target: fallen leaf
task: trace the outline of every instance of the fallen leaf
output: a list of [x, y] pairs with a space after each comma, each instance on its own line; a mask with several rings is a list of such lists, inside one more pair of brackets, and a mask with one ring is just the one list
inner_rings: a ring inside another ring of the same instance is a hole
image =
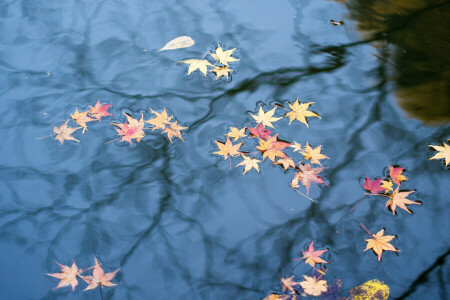
[[101, 117], [102, 117], [113, 115], [109, 113], [108, 110], [111, 106], [106, 104], [101, 105], [100, 100], [98, 100], [94, 107], [91, 107], [90, 105], [90, 112], [91, 116], [99, 121], [101, 121]]
[[111, 282], [115, 275], [120, 269], [118, 269], [113, 272], [108, 273], [104, 273], [103, 269], [100, 266], [100, 265], [95, 257], [95, 264], [92, 276], [84, 276], [82, 277], [85, 282], [89, 284], [88, 285], [83, 291], [95, 289], [97, 286], [104, 287], [110, 287], [115, 286], [117, 285]]
[[81, 128], [82, 127], [68, 127], [67, 124], [69, 121], [68, 119], [64, 124], [59, 127], [54, 126], [53, 129], [54, 134], [56, 134], [55, 140], [58, 140], [61, 144], [61, 146], [64, 142], [64, 140], [73, 140], [77, 142], [81, 142], [79, 140], [75, 139], [72, 135], [75, 131]]
[[189, 75], [194, 71], [198, 69], [206, 76], [207, 76], [207, 66], [213, 66], [208, 60], [190, 59], [189, 60], [181, 61], [177, 62], [180, 63], [190, 64], [189, 65], [188, 71], [188, 75]]
[[384, 180], [380, 183], [382, 183], [380, 187], [384, 189], [384, 193], [386, 193], [390, 191], [393, 191], [393, 187], [392, 189], [393, 184], [391, 180], [387, 181]]
[[283, 167], [285, 171], [286, 170], [290, 167], [294, 168], [295, 170], [295, 164], [293, 160], [291, 158], [287, 157], [285, 158], [280, 158], [275, 164], [284, 166]]
[[301, 144], [298, 144], [300, 143], [294, 141], [293, 143], [294, 144], [289, 147], [293, 148], [293, 152], [301, 152], [302, 150]]
[[230, 75], [230, 72], [233, 71], [226, 66], [220, 67], [221, 66], [216, 66], [210, 71], [216, 74], [216, 79], [217, 81], [220, 77], [225, 76], [228, 80], [228, 76]]
[[382, 180], [382, 178], [373, 180], [373, 182], [366, 174], [366, 177], [364, 183], [363, 182], [362, 187], [368, 192], [374, 194], [385, 191], [385, 189], [381, 186]]
[[275, 163], [275, 159], [277, 156], [281, 158], [285, 158], [287, 156], [286, 155], [282, 150], [288, 146], [289, 144], [281, 142], [277, 142], [277, 138], [278, 134], [266, 140], [262, 139], [259, 139], [260, 145], [255, 147], [261, 151], [263, 156], [263, 161], [266, 157], [270, 160]]
[[73, 260], [73, 263], [71, 267], [57, 263], [60, 267], [62, 272], [58, 273], [47, 273], [47, 275], [61, 280], [58, 285], [53, 289], [56, 289], [70, 285], [72, 286], [73, 291], [78, 284], [77, 276], [81, 274], [82, 271], [78, 269], [78, 268]]
[[400, 167], [397, 167], [389, 166], [389, 174], [392, 179], [393, 182], [397, 185], [399, 185], [401, 181], [404, 181], [408, 179], [404, 175], [400, 174], [404, 171], [404, 168]]
[[273, 293], [268, 296], [262, 299], [265, 300], [287, 300], [289, 297], [289, 295], [281, 295]]
[[247, 135], [245, 133], [245, 127], [241, 129], [239, 129], [235, 127], [230, 127], [230, 131], [225, 135], [232, 138], [234, 138], [235, 143], [239, 138], [246, 137]]
[[143, 118], [142, 114], [141, 117], [139, 121], [131, 117], [129, 114], [125, 113], [125, 115], [127, 119], [127, 123], [112, 123], [112, 125], [117, 126], [116, 130], [119, 136], [122, 136], [121, 142], [126, 141], [132, 144], [132, 140], [134, 139], [138, 142], [142, 141], [141, 140], [145, 135], [145, 134], [143, 130], [145, 124]]
[[184, 130], [188, 128], [183, 126], [177, 125], [177, 121], [172, 122], [174, 123], [170, 123], [170, 125], [164, 129], [163, 133], [166, 133], [170, 142], [172, 142], [173, 137], [175, 137], [180, 139], [183, 141], [184, 141], [181, 134], [181, 130]]
[[354, 288], [349, 291], [349, 296], [348, 300], [388, 300], [390, 292], [389, 287], [378, 280], [374, 279], [366, 282], [365, 283]]
[[285, 114], [285, 116], [289, 117], [289, 125], [295, 119], [303, 123], [308, 127], [309, 127], [306, 117], [316, 117], [320, 118], [321, 117], [317, 114], [311, 111], [307, 110], [310, 105], [314, 103], [315, 102], [310, 102], [299, 104], [299, 99], [297, 98], [295, 102], [291, 105], [289, 102], [289, 106], [290, 108], [292, 110]]
[[225, 143], [220, 143], [222, 142], [215, 141], [219, 149], [220, 150], [212, 153], [223, 156], [225, 160], [229, 156], [233, 157], [237, 155], [240, 155], [241, 153], [239, 149], [243, 143], [242, 142], [237, 144], [233, 145], [229, 137], [227, 137], [227, 139]]
[[322, 250], [314, 250], [313, 241], [312, 241], [309, 246], [308, 245], [307, 251], [302, 251], [302, 253], [303, 257], [293, 260], [297, 260], [306, 259], [305, 263], [310, 265], [314, 268], [315, 268], [315, 264], [326, 263], [330, 263], [319, 257], [324, 253], [329, 250], [328, 249]]
[[173, 50], [177, 49], [190, 47], [194, 45], [196, 43], [195, 42], [191, 37], [187, 36], [180, 36], [170, 41], [163, 47], [159, 50], [157, 52], [168, 50]]
[[288, 278], [284, 278], [280, 276], [280, 278], [282, 286], [283, 292], [285, 292], [287, 290], [295, 293], [294, 285], [299, 285], [299, 282], [294, 281], [293, 278], [296, 276], [292, 276]]
[[275, 122], [281, 119], [282, 118], [279, 118], [273, 117], [274, 113], [275, 113], [276, 107], [275, 107], [271, 110], [267, 112], [264, 112], [262, 108], [262, 106], [260, 106], [259, 111], [257, 116], [250, 114], [254, 119], [257, 123], [261, 123], [264, 126], [270, 127], [274, 128], [274, 127], [271, 122]]
[[434, 145], [430, 145], [428, 146], [432, 148], [437, 151], [439, 152], [432, 157], [428, 159], [434, 159], [444, 159], [445, 161], [445, 166], [449, 166], [448, 165], [450, 162], [450, 146], [444, 142], [443, 141], [443, 146]]
[[84, 134], [85, 130], [87, 130], [87, 126], [86, 123], [92, 121], [94, 121], [95, 120], [86, 115], [90, 112], [89, 111], [79, 112], [78, 113], [78, 109], [77, 108], [74, 114], [71, 114], [71, 116], [76, 123], [80, 125], [83, 129], [82, 133]]
[[387, 202], [385, 207], [389, 207], [395, 216], [396, 214], [396, 208], [399, 207], [399, 208], [404, 210], [411, 214], [413, 213], [406, 207], [406, 205], [415, 204], [421, 205], [421, 203], [419, 202], [410, 200], [405, 197], [415, 192], [413, 191], [403, 192], [399, 192], [399, 187], [398, 187], [391, 193], [390, 198]]
[[244, 170], [243, 174], [245, 174], [253, 168], [259, 173], [259, 167], [258, 163], [262, 161], [252, 158], [242, 155], [244, 156], [242, 156], [244, 160], [239, 163], [236, 167], [239, 166], [244, 166]]
[[371, 249], [373, 250], [378, 257], [379, 262], [381, 260], [381, 256], [384, 250], [388, 251], [392, 251], [399, 252], [399, 250], [389, 243], [391, 240], [395, 238], [395, 236], [383, 236], [384, 234], [384, 229], [381, 229], [376, 235], [370, 234], [374, 238], [364, 240], [368, 243], [366, 248], [364, 251]]
[[304, 150], [300, 152], [300, 153], [304, 155], [304, 159], [310, 159], [313, 164], [317, 164], [321, 165], [320, 160], [324, 159], [328, 159], [330, 158], [321, 153], [321, 149], [322, 145], [320, 145], [314, 149], [307, 143]]
[[318, 296], [327, 291], [327, 284], [325, 280], [319, 280], [319, 278], [306, 276], [307, 275], [303, 275], [303, 276], [305, 280], [301, 282], [300, 281], [300, 286], [303, 288], [305, 293], [309, 295], [316, 296]]
[[219, 61], [219, 63], [225, 66], [228, 66], [228, 62], [233, 62], [238, 61], [240, 60], [233, 57], [232, 58], [232, 54], [236, 48], [224, 51], [223, 50], [219, 45], [216, 49], [216, 53], [209, 53], [213, 58]]
[[322, 170], [326, 169], [325, 167], [317, 168], [312, 168], [310, 164], [303, 164], [299, 163], [299, 165], [300, 171], [296, 173], [292, 181], [291, 182], [291, 187], [295, 189], [299, 187], [298, 183], [301, 182], [304, 187], [305, 185], [307, 192], [308, 195], [309, 193], [309, 189], [312, 181], [313, 182], [322, 184], [326, 184], [325, 183], [321, 177], [316, 174], [319, 174]]
[[258, 138], [266, 139], [270, 137], [271, 131], [265, 128], [263, 124], [261, 123], [256, 126], [258, 127], [252, 128], [248, 127], [249, 132], [255, 137], [260, 137]]
[[168, 117], [168, 115], [166, 111], [166, 107], [161, 113], [159, 113], [150, 108], [151, 113], [152, 113], [156, 116], [153, 118], [145, 121], [145, 122], [150, 124], [153, 125], [152, 131], [156, 129], [159, 129], [164, 130], [166, 126], [166, 125], [170, 124], [170, 122], [173, 116]]

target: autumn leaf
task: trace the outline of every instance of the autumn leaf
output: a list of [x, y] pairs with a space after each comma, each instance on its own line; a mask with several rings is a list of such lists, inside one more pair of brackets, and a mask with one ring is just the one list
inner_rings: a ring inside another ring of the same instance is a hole
[[291, 111], [290, 111], [284, 115], [290, 118], [289, 123], [290, 124], [295, 119], [303, 123], [308, 127], [309, 127], [306, 117], [316, 117], [320, 118], [321, 117], [317, 114], [311, 111], [307, 110], [310, 105], [314, 103], [315, 102], [310, 102], [299, 104], [298, 97], [294, 103], [293, 105], [289, 104]]
[[86, 123], [92, 121], [94, 121], [95, 120], [86, 115], [90, 112], [88, 111], [80, 112], [79, 113], [77, 108], [74, 114], [71, 114], [72, 119], [83, 128], [82, 134], [83, 132], [83, 135], [86, 129], [87, 131], [87, 127]]
[[274, 293], [273, 293], [268, 296], [262, 299], [265, 300], [287, 300], [289, 297], [289, 295], [281, 295]]
[[213, 66], [208, 60], [190, 59], [189, 60], [181, 61], [177, 62], [180, 63], [190, 64], [189, 65], [188, 71], [188, 75], [189, 75], [194, 71], [198, 69], [206, 76], [207, 76], [207, 66]]
[[294, 168], [295, 170], [295, 164], [293, 160], [291, 158], [287, 157], [286, 158], [282, 158], [278, 160], [275, 164], [284, 166], [283, 167], [285, 171], [286, 170], [290, 167]]
[[243, 143], [240, 143], [233, 145], [229, 137], [227, 137], [227, 139], [225, 143], [220, 143], [222, 142], [215, 141], [219, 149], [220, 150], [212, 153], [215, 154], [223, 156], [225, 160], [229, 156], [233, 157], [242, 153], [239, 150], [239, 149]]
[[234, 138], [235, 143], [239, 138], [246, 137], [247, 135], [245, 133], [245, 127], [241, 129], [239, 129], [235, 127], [230, 127], [230, 131], [225, 135], [232, 138]]
[[386, 193], [390, 191], [393, 191], [393, 187], [392, 189], [393, 184], [391, 180], [387, 181], [384, 180], [380, 182], [382, 183], [380, 187], [384, 189], [384, 193]]
[[299, 142], [294, 141], [292, 145], [288, 147], [294, 148], [293, 149], [293, 152], [301, 152], [302, 150], [301, 144], [297, 143]]
[[91, 116], [99, 121], [101, 121], [101, 117], [103, 117], [113, 115], [109, 113], [108, 110], [111, 106], [106, 104], [101, 105], [100, 100], [98, 100], [94, 107], [90, 106], [90, 110], [89, 114], [91, 114]]
[[378, 259], [380, 262], [383, 251], [391, 251], [398, 252], [400, 251], [391, 244], [389, 242], [396, 237], [394, 236], [389, 236], [391, 235], [384, 236], [384, 229], [382, 229], [375, 235], [374, 235], [367, 231], [372, 237], [373, 238], [364, 240], [368, 243], [366, 249], [363, 251], [366, 251], [370, 249], [372, 249], [378, 257]]
[[287, 290], [291, 292], [295, 292], [294, 286], [299, 285], [299, 282], [294, 281], [293, 278], [296, 276], [292, 276], [288, 278], [284, 278], [280, 276], [279, 276], [282, 286], [283, 292], [285, 292]]
[[145, 135], [145, 134], [143, 130], [144, 126], [143, 116], [141, 114], [141, 118], [139, 121], [133, 118], [129, 115], [125, 113], [127, 119], [127, 123], [112, 123], [112, 125], [116, 126], [117, 135], [122, 136], [121, 142], [126, 141], [132, 144], [132, 140], [135, 139], [138, 143]]
[[167, 124], [170, 124], [170, 122], [173, 116], [168, 117], [168, 115], [166, 111], [166, 107], [161, 113], [159, 113], [150, 108], [151, 114], [152, 112], [155, 116], [154, 118], [144, 121], [145, 122], [150, 124], [153, 125], [152, 131], [156, 129], [159, 129], [164, 130]]
[[276, 107], [275, 107], [271, 110], [267, 112], [264, 112], [262, 108], [262, 106], [260, 106], [258, 113], [258, 115], [257, 115], [250, 114], [254, 119], [257, 123], [261, 123], [264, 127], [265, 126], [273, 128], [275, 127], [272, 124], [272, 122], [275, 122], [281, 119], [282, 118], [279, 118], [273, 117], [274, 113], [275, 113]]
[[213, 58], [219, 61], [219, 63], [225, 66], [228, 66], [228, 62], [233, 62], [238, 61], [240, 60], [233, 57], [232, 58], [232, 54], [236, 48], [224, 51], [223, 50], [219, 45], [216, 49], [216, 53], [209, 53]]
[[348, 300], [388, 300], [390, 292], [389, 287], [378, 280], [374, 279], [366, 282], [365, 283], [354, 288], [349, 291], [349, 296]]
[[306, 294], [314, 296], [318, 296], [327, 291], [327, 284], [325, 280], [320, 280], [319, 278], [306, 276], [307, 275], [303, 275], [303, 276], [305, 280], [301, 282], [300, 281], [300, 285], [303, 289]]
[[396, 208], [399, 207], [399, 208], [404, 210], [411, 214], [413, 213], [406, 207], [406, 205], [415, 204], [421, 205], [421, 203], [416, 201], [412, 201], [406, 198], [406, 197], [411, 194], [415, 192], [413, 191], [403, 192], [399, 192], [399, 187], [397, 187], [390, 196], [390, 198], [387, 202], [385, 206], [390, 208], [394, 215], [396, 215]]
[[82, 271], [78, 269], [78, 268], [73, 260], [73, 263], [71, 267], [57, 263], [60, 267], [62, 272], [58, 273], [47, 273], [47, 275], [61, 280], [58, 285], [53, 289], [56, 289], [70, 285], [72, 286], [73, 291], [78, 284], [77, 276], [81, 274]]
[[226, 66], [220, 67], [221, 66], [216, 66], [210, 71], [216, 74], [216, 79], [217, 81], [220, 77], [224, 76], [228, 79], [229, 76], [232, 70], [230, 69]]
[[330, 263], [319, 257], [324, 253], [329, 250], [328, 249], [322, 250], [314, 250], [313, 241], [312, 241], [309, 246], [308, 245], [307, 251], [302, 251], [302, 253], [303, 257], [293, 260], [297, 260], [306, 259], [305, 263], [310, 265], [314, 268], [315, 268], [315, 264], [326, 263]]
[[319, 174], [322, 170], [327, 169], [323, 167], [319, 168], [312, 168], [310, 164], [303, 164], [299, 163], [299, 165], [300, 171], [296, 173], [292, 181], [291, 182], [291, 187], [295, 189], [299, 187], [299, 183], [300, 181], [304, 187], [305, 185], [307, 192], [307, 194], [309, 194], [309, 190], [311, 183], [312, 182], [316, 183], [325, 184], [325, 183], [321, 177], [316, 174]]
[[271, 131], [265, 128], [263, 124], [261, 123], [260, 123], [256, 126], [258, 127], [252, 128], [248, 127], [249, 132], [255, 137], [260, 137], [258, 138], [266, 139], [270, 137]]
[[75, 131], [81, 128], [82, 127], [68, 127], [67, 124], [69, 121], [68, 119], [64, 124], [59, 127], [54, 126], [53, 129], [54, 134], [56, 134], [55, 140], [58, 140], [61, 144], [61, 146], [64, 142], [64, 140], [73, 140], [77, 142], [81, 142], [79, 140], [75, 139], [72, 135]]
[[184, 127], [177, 124], [177, 121], [173, 121], [175, 122], [170, 123], [170, 125], [163, 130], [163, 133], [166, 133], [170, 142], [172, 142], [173, 137], [175, 137], [180, 139], [183, 141], [184, 141], [181, 134], [181, 130], [184, 130], [188, 128], [186, 127]]
[[117, 285], [111, 282], [115, 275], [120, 269], [118, 269], [113, 272], [108, 273], [104, 273], [103, 269], [100, 266], [100, 265], [95, 257], [95, 264], [92, 276], [84, 276], [82, 277], [85, 282], [89, 284], [88, 285], [83, 291], [95, 289], [97, 286], [104, 287], [110, 287], [115, 286]]
[[372, 181], [366, 174], [366, 177], [364, 183], [363, 182], [362, 186], [366, 191], [370, 193], [375, 194], [385, 191], [385, 190], [382, 186], [381, 188], [382, 179], [376, 179]]
[[195, 42], [191, 37], [187, 36], [180, 36], [170, 41], [163, 47], [159, 50], [157, 52], [168, 50], [173, 50], [177, 49], [190, 47], [194, 45], [196, 43]]
[[445, 166], [449, 166], [448, 165], [450, 162], [450, 146], [444, 142], [443, 141], [443, 146], [434, 145], [430, 145], [428, 146], [432, 148], [437, 151], [439, 152], [432, 157], [428, 159], [434, 159], [444, 159], [445, 161]]
[[278, 134], [266, 140], [262, 139], [259, 139], [260, 145], [255, 147], [262, 152], [263, 156], [263, 161], [266, 157], [270, 160], [275, 163], [275, 159], [277, 156], [283, 158], [287, 157], [286, 156], [286, 155], [282, 150], [291, 144], [281, 142], [277, 142], [277, 138]]
[[399, 185], [401, 181], [404, 181], [408, 179], [401, 173], [405, 170], [401, 167], [397, 167], [389, 166], [389, 174], [392, 179], [393, 182], [397, 185]]
[[243, 174], [245, 174], [253, 168], [259, 173], [259, 167], [258, 163], [262, 161], [252, 158], [243, 155], [243, 161], [242, 161], [235, 167], [240, 166], [244, 166], [244, 170]]
[[317, 164], [321, 165], [320, 160], [324, 159], [328, 159], [330, 158], [321, 153], [321, 149], [322, 145], [320, 145], [314, 149], [307, 143], [304, 150], [300, 152], [300, 153], [304, 155], [304, 159], [310, 159], [313, 164]]

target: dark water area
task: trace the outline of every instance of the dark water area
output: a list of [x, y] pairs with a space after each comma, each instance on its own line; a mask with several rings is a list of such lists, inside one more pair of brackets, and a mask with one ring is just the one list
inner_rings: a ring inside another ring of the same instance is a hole
[[[45, 275], [60, 271], [56, 263], [71, 264], [73, 258], [81, 268], [87, 268], [98, 258], [106, 272], [121, 268], [113, 280], [118, 286], [103, 289], [103, 299], [261, 299], [273, 292], [282, 292], [278, 275], [300, 278], [310, 270], [304, 263], [294, 268], [293, 258], [298, 258], [313, 239], [319, 249], [330, 248], [323, 258], [329, 261], [326, 280], [342, 279], [342, 296], [348, 295], [348, 290], [371, 279], [379, 279], [390, 287], [391, 299], [450, 299], [449, 217], [449, 171], [440, 160], [428, 160], [434, 153], [427, 144], [441, 144], [450, 138], [450, 1], [401, 0], [355, 1], [180, 1], [74, 1], [2, 0], [0, 4], [0, 148], [0, 299], [100, 299], [99, 290], [82, 292], [86, 285], [82, 281], [73, 293], [70, 287], [53, 290], [58, 281]], [[223, 141], [229, 127], [254, 126], [250, 113], [256, 113], [260, 105], [293, 100], [314, 101], [313, 109], [323, 117], [311, 119], [309, 128], [300, 123], [276, 122], [276, 130], [282, 138], [320, 146], [330, 159], [323, 162], [325, 178], [330, 187], [312, 185], [310, 193], [313, 203], [296, 192], [288, 185], [295, 172], [285, 172], [265, 160], [259, 174], [253, 170], [242, 176], [242, 168], [212, 153], [217, 150], [215, 139]], [[117, 134], [109, 122], [122, 119], [124, 110], [135, 115], [149, 108], [166, 109], [189, 130], [171, 144], [165, 136], [149, 132], [139, 144], [108, 143]], [[413, 216], [401, 210], [396, 217], [386, 209], [384, 199], [367, 198], [349, 215], [349, 209], [365, 194], [360, 184], [364, 176], [381, 177], [389, 164], [406, 167], [406, 188], [417, 192], [410, 198], [424, 202], [422, 206], [412, 206]], [[81, 143], [66, 141], [62, 146], [52, 138], [35, 140], [52, 133], [52, 125], [61, 125], [77, 109], [85, 109], [99, 100], [112, 105], [113, 117], [92, 124], [83, 136], [79, 130], [74, 135]], [[238, 48], [233, 55], [240, 59], [230, 81], [205, 77], [197, 71], [187, 77], [187, 66], [176, 62], [202, 56], [220, 43], [225, 49]], [[361, 222], [374, 233], [386, 227], [386, 234], [398, 235], [393, 243], [401, 253], [385, 252], [380, 263], [371, 251], [364, 252], [368, 235], [358, 226]], [[196, 43], [191, 48], [156, 53], [167, 41], [182, 35], [192, 36]], [[329, 20], [344, 21], [343, 25], [332, 25]]]

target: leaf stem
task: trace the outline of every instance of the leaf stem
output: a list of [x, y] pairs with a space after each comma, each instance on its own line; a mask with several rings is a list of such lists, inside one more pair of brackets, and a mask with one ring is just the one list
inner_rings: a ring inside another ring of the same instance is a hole
[[47, 136], [36, 138], [34, 139], [38, 140], [50, 137], [56, 135], [55, 133]]
[[364, 223], [360, 223], [360, 226], [372, 237], [374, 237], [372, 233], [362, 224]]
[[100, 292], [101, 298], [103, 300], [102, 287], [100, 284], [100, 290], [99, 288]]
[[357, 204], [354, 204], [354, 205], [349, 212], [352, 212], [355, 208], [363, 199], [367, 197], [367, 195], [368, 195], [370, 194], [366, 194], [355, 203]]
[[301, 192], [296, 188], [293, 188], [294, 190], [306, 198], [312, 201], [313, 203], [314, 201], [314, 199], [306, 195]]
[[118, 140], [119, 139], [121, 138], [119, 137], [115, 139], [107, 142], [103, 144], [108, 144]]

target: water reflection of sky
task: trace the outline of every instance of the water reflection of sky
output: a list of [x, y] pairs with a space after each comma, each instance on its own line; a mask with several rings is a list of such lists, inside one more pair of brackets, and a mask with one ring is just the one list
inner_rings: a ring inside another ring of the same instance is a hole
[[[447, 217], [448, 171], [437, 161], [430, 162], [427, 143], [439, 143], [448, 137], [448, 127], [423, 125], [448, 120], [448, 93], [429, 85], [419, 91], [436, 90], [440, 96], [422, 98], [413, 93], [419, 76], [429, 76], [434, 69], [437, 86], [448, 85], [448, 71], [435, 67], [444, 64], [449, 55], [437, 55], [448, 43], [448, 26], [421, 25], [429, 19], [439, 18], [420, 1], [413, 2], [430, 18], [419, 15], [402, 27], [405, 32], [372, 42], [370, 31], [384, 32], [391, 28], [364, 26], [363, 20], [377, 20], [370, 7], [326, 1], [230, 1], [225, 3], [212, 1], [95, 1], [43, 2], [20, 0], [0, 3], [0, 35], [2, 39], [0, 62], [1, 119], [0, 198], [0, 252], [3, 258], [0, 289], [7, 299], [99, 299], [98, 292], [81, 292], [81, 285], [74, 294], [68, 289], [52, 291], [57, 282], [44, 274], [57, 271], [56, 261], [67, 264], [74, 258], [81, 267], [89, 266], [97, 256], [107, 272], [120, 267], [117, 287], [103, 291], [107, 299], [259, 299], [280, 287], [277, 274], [302, 276], [308, 269], [302, 265], [293, 270], [292, 259], [298, 257], [312, 239], [321, 247], [330, 247], [328, 279], [342, 278], [345, 290], [375, 277], [389, 285], [394, 299], [445, 299], [448, 292], [448, 223]], [[310, 195], [319, 200], [313, 205], [288, 186], [293, 175], [264, 163], [259, 174], [251, 172], [242, 177], [240, 168], [228, 169], [228, 162], [211, 154], [215, 149], [214, 138], [221, 138], [230, 126], [252, 126], [248, 113], [257, 110], [257, 104], [280, 100], [315, 100], [314, 108], [323, 118], [311, 121], [309, 130], [300, 124], [289, 126], [286, 120], [276, 123], [281, 138], [322, 146], [329, 159], [326, 176], [331, 188], [312, 187]], [[165, 107], [182, 123], [190, 126], [184, 141], [171, 144], [162, 136], [149, 134], [137, 147], [104, 143], [114, 138], [115, 131], [104, 123], [92, 125], [80, 144], [68, 143], [62, 147], [50, 139], [37, 141], [33, 138], [48, 135], [54, 123], [67, 119], [75, 107], [85, 108], [99, 99], [112, 104], [116, 117], [124, 110], [134, 111]], [[395, 217], [384, 208], [384, 201], [367, 200], [348, 216], [347, 212], [363, 192], [358, 183], [363, 175], [379, 176], [390, 163], [407, 167], [408, 186], [425, 205], [413, 208], [414, 216], [401, 213]], [[225, 48], [238, 47], [236, 54], [241, 59], [231, 82], [218, 84], [197, 74], [186, 78], [186, 67], [175, 63], [180, 60], [201, 56], [219, 41]], [[387, 252], [380, 264], [372, 253], [364, 252], [366, 234], [358, 227], [361, 221], [374, 232], [384, 226], [390, 234], [398, 233], [399, 256]], [[196, 40], [195, 46], [181, 51], [154, 53], [167, 41], [185, 33]], [[422, 50], [414, 49], [418, 29], [433, 33]], [[396, 27], [405, 17], [389, 18], [389, 25]], [[331, 25], [328, 19], [345, 20], [345, 27]], [[444, 16], [448, 11], [448, 4], [437, 8]], [[402, 58], [401, 49], [411, 54]], [[414, 73], [418, 67], [429, 71]]]

